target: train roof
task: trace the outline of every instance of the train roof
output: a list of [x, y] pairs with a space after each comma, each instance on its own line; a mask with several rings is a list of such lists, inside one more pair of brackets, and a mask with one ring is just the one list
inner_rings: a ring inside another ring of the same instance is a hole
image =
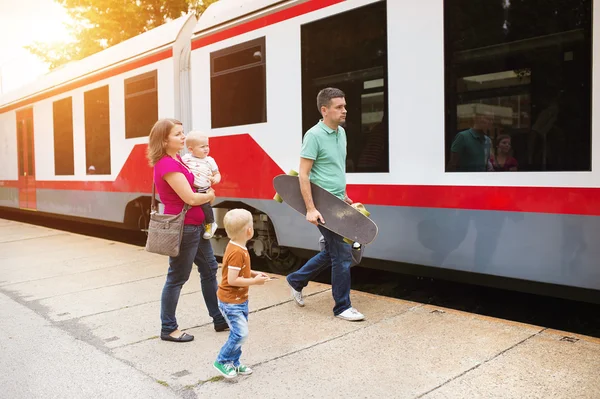
[[201, 16], [193, 32], [197, 33], [240, 18], [275, 5], [289, 3], [291, 1], [273, 0], [219, 0], [209, 6]]
[[26, 98], [43, 91], [89, 75], [121, 62], [169, 45], [175, 42], [182, 29], [191, 18], [195, 18], [195, 14], [188, 14], [110, 47], [104, 50], [78, 61], [74, 61], [43, 75], [36, 80], [18, 89], [7, 93], [0, 97], [0, 107]]

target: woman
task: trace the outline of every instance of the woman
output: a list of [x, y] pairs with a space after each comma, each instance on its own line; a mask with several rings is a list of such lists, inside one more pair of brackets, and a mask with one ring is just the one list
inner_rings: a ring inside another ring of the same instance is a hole
[[165, 207], [164, 214], [179, 214], [186, 203], [191, 206], [185, 216], [183, 236], [178, 257], [169, 257], [169, 268], [161, 299], [161, 339], [166, 341], [181, 342], [193, 341], [194, 337], [179, 330], [175, 314], [182, 286], [189, 278], [193, 262], [197, 265], [200, 274], [202, 291], [209, 314], [213, 319], [215, 331], [223, 331], [229, 328], [218, 307], [216, 292], [218, 287], [216, 275], [218, 264], [213, 253], [210, 241], [202, 239], [204, 216], [200, 205], [213, 200], [215, 196], [213, 190], [203, 193], [194, 193], [193, 188], [194, 176], [185, 165], [179, 155], [185, 144], [185, 137], [181, 123], [173, 119], [163, 119], [156, 122], [150, 133], [147, 155], [150, 165], [154, 167], [154, 181], [161, 200]]
[[493, 167], [494, 171], [518, 171], [518, 163], [516, 159], [510, 155], [511, 147], [511, 137], [506, 134], [500, 134], [496, 140], [496, 146], [495, 150], [496, 156], [490, 155], [490, 161]]

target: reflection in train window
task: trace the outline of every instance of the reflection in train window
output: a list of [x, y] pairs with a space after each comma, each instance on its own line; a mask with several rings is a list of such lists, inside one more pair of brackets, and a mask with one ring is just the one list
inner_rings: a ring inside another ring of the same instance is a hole
[[448, 171], [590, 171], [591, 165], [591, 0], [548, 0], [543, 3], [519, 0], [498, 0], [482, 2], [478, 0], [446, 0], [445, 5], [446, 107], [446, 161]]
[[157, 71], [155, 70], [150, 72], [126, 79], [124, 83], [125, 113], [125, 138], [147, 137], [158, 117]]
[[74, 153], [73, 130], [72, 97], [69, 97], [53, 102], [53, 118], [54, 140], [54, 162], [56, 175], [74, 175]]
[[107, 85], [84, 93], [85, 134], [86, 164], [86, 173], [91, 174], [111, 174], [110, 139], [109, 93]]
[[215, 52], [210, 54], [211, 66], [211, 116], [212, 128], [217, 128], [267, 122], [266, 101], [266, 66], [265, 37], [257, 39]]
[[301, 30], [303, 134], [313, 126], [321, 117], [316, 105], [316, 97], [319, 91], [326, 87], [337, 87], [345, 93], [348, 113], [344, 127], [347, 134], [347, 173], [389, 172], [389, 150], [387, 108], [387, 47], [386, 2], [383, 1], [303, 25]]

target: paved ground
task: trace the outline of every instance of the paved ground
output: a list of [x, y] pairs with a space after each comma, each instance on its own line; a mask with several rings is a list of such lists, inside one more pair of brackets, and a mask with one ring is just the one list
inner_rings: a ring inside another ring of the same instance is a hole
[[177, 312], [181, 327], [197, 337], [192, 343], [182, 344], [159, 341], [159, 299], [167, 267], [166, 258], [145, 252], [142, 248], [0, 219], [0, 384], [3, 397], [17, 398], [80, 397], [115, 398], [212, 397], [225, 394], [231, 397], [279, 398], [289, 396], [340, 398], [366, 397], [428, 398], [600, 398], [600, 340], [592, 338], [425, 305], [352, 292], [353, 305], [368, 316], [366, 321], [353, 323], [333, 318], [330, 286], [312, 282], [307, 289], [306, 308], [299, 308], [290, 302], [284, 278], [251, 289], [250, 338], [244, 347], [243, 360], [254, 368], [255, 374], [230, 381], [220, 379], [211, 364], [228, 333], [215, 333], [204, 305], [197, 273], [185, 284]]

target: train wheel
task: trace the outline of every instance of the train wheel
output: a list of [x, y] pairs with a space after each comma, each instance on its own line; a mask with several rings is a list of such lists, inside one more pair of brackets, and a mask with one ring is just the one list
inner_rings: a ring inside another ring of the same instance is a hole
[[286, 275], [299, 269], [303, 262], [303, 260], [295, 255], [289, 249], [276, 246], [271, 247], [271, 255], [266, 258], [267, 263], [269, 267], [272, 272], [277, 274]]

